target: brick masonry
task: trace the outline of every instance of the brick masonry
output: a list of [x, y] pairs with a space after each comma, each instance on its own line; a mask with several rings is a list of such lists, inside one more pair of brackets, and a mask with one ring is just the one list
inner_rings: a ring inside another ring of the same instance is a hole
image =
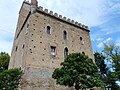
[[[58, 85], [55, 84], [55, 81], [51, 76], [54, 69], [60, 67], [60, 63], [63, 62], [64, 58], [64, 49], [66, 48], [68, 49], [68, 53], [79, 52], [83, 52], [91, 58], [93, 59], [93, 54], [92, 49], [89, 32], [88, 27], [68, 18], [68, 20], [66, 17], [62, 17], [62, 15], [58, 15], [57, 13], [53, 13], [53, 11], [48, 12], [48, 9], [43, 10], [43, 7], [38, 7], [37, 4], [38, 4], [36, 0], [31, 0], [31, 3], [24, 1], [21, 7], [19, 14], [18, 22], [17, 24], [15, 36], [13, 46], [12, 53], [9, 65], [9, 68], [20, 68], [22, 69], [24, 73], [22, 79], [20, 87], [20, 90], [69, 90], [70, 88]], [[51, 56], [51, 47], [55, 47], [55, 56]], [[65, 41], [64, 37], [64, 30], [67, 34], [67, 37]], [[50, 32], [48, 35], [47, 29], [48, 25], [50, 28]]]

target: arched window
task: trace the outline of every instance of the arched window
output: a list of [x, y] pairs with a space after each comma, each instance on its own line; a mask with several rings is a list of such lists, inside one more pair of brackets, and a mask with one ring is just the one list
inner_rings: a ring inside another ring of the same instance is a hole
[[82, 37], [80, 37], [80, 41], [82, 41]]
[[51, 32], [51, 27], [49, 26], [47, 26], [47, 34], [50, 34]]
[[65, 31], [63, 31], [63, 39], [66, 40], [67, 40], [67, 32]]
[[64, 50], [64, 57], [65, 59], [68, 55], [68, 50], [67, 46]]
[[84, 51], [81, 53], [85, 55], [85, 52]]
[[80, 42], [83, 46], [84, 42], [83, 39], [84, 38], [80, 37]]

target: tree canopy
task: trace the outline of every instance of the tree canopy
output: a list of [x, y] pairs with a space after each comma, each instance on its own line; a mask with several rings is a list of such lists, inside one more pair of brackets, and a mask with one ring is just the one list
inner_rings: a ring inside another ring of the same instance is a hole
[[54, 71], [52, 76], [55, 80], [56, 78], [57, 84], [64, 85], [70, 87], [74, 86], [76, 90], [89, 88], [98, 87], [102, 87], [104, 86], [104, 82], [103, 84], [102, 80], [100, 80], [100, 73], [99, 75], [97, 67], [95, 63], [93, 63], [92, 59], [88, 58], [89, 57], [85, 55], [80, 53], [71, 53], [73, 54], [69, 54], [65, 59], [64, 62], [61, 63], [61, 68], [54, 69], [56, 70]]
[[10, 58], [9, 54], [5, 52], [1, 52], [0, 55], [0, 72], [2, 72], [4, 70], [8, 69], [9, 62]]
[[10, 58], [9, 54], [5, 52], [1, 52], [0, 55], [0, 90], [17, 90], [18, 88], [18, 87], [22, 73], [22, 71], [21, 70], [16, 68], [17, 69], [9, 69], [8, 71], [8, 67]]
[[22, 72], [18, 69], [12, 69], [8, 70], [4, 70], [4, 71], [0, 73], [0, 90], [17, 90], [18, 89], [19, 81], [20, 83], [21, 74]]
[[104, 44], [104, 50], [103, 51], [105, 55], [107, 60], [110, 61], [111, 61], [112, 65], [113, 72], [114, 71], [115, 71], [117, 76], [118, 76], [119, 81], [120, 79], [120, 47], [118, 46], [114, 43], [107, 43], [109, 44]]
[[[101, 77], [101, 81], [102, 79], [105, 84], [106, 84], [106, 88], [110, 88], [112, 90], [120, 90], [120, 86], [116, 83], [116, 81], [120, 81], [120, 47], [118, 46], [114, 43], [106, 43], [105, 45], [104, 43], [104, 48], [102, 52], [101, 53], [97, 52], [96, 51], [94, 55], [95, 57], [95, 61], [98, 67], [99, 72], [100, 72], [103, 77]], [[106, 60], [106, 64], [105, 62]]]

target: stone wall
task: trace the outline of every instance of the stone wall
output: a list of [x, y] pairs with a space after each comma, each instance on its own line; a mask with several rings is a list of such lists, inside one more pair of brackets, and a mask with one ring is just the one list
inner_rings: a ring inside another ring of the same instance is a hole
[[[70, 88], [58, 85], [56, 85], [55, 81], [52, 77], [52, 73], [54, 69], [60, 67], [60, 63], [64, 61], [64, 49], [67, 48], [69, 53], [78, 52], [83, 52], [91, 58], [93, 59], [93, 55], [91, 43], [89, 33], [88, 27], [68, 18], [68, 20], [66, 17], [62, 17], [62, 15], [58, 15], [58, 14], [51, 11], [48, 14], [48, 9], [43, 10], [43, 8], [42, 7], [38, 7], [33, 9], [31, 9], [31, 4], [27, 2], [24, 2], [20, 10], [18, 22], [14, 41], [12, 53], [10, 61], [9, 68], [13, 68], [17, 67], [22, 69], [24, 74], [23, 74], [21, 83], [20, 88], [20, 90], [70, 90]], [[55, 47], [55, 53], [54, 58], [51, 54], [51, 47]], [[67, 34], [67, 35], [66, 39], [64, 39], [64, 30]], [[47, 29], [48, 25], [50, 29], [50, 31], [48, 34]], [[31, 10], [33, 11], [31, 13], [30, 9]]]

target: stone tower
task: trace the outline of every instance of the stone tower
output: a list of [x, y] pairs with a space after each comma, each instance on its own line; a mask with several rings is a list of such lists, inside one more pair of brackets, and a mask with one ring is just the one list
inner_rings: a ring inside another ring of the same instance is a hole
[[61, 16], [63, 15], [58, 15], [57, 13], [53, 13], [53, 11], [48, 12], [48, 8], [43, 10], [43, 7], [38, 7], [38, 2], [35, 0], [31, 0], [31, 3], [24, 1], [21, 7], [19, 14], [18, 22], [17, 24], [15, 36], [13, 46], [12, 53], [9, 65], [9, 68], [20, 68], [22, 69], [24, 74], [23, 75], [20, 87], [20, 90], [68, 90], [68, 88], [67, 87], [59, 86], [55, 84], [55, 80], [51, 78], [52, 73], [55, 68], [60, 67], [60, 64], [69, 53], [78, 52], [84, 53], [90, 57], [91, 58], [93, 58], [93, 54], [92, 49], [89, 32], [88, 27], [68, 18], [64, 17]]

